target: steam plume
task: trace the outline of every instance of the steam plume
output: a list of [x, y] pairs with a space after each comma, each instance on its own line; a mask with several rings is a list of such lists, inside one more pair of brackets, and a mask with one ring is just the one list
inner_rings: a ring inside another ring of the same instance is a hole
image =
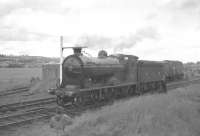
[[123, 36], [115, 38], [106, 37], [102, 36], [94, 35], [85, 35], [79, 38], [78, 43], [84, 46], [95, 49], [99, 49], [103, 48], [103, 49], [107, 48], [111, 48], [115, 51], [113, 52], [119, 51], [124, 49], [128, 49], [134, 46], [140, 42], [141, 42], [145, 39], [154, 39], [154, 40], [158, 39], [158, 35], [159, 36], [155, 28], [151, 27], [147, 27], [142, 29], [137, 30], [135, 34], [131, 34], [128, 36]]

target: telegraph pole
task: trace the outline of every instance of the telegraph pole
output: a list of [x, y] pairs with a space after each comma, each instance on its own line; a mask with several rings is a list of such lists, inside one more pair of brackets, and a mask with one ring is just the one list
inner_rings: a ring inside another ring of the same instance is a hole
[[60, 36], [60, 86], [62, 82], [62, 72], [63, 74], [62, 70], [63, 56], [63, 36]]

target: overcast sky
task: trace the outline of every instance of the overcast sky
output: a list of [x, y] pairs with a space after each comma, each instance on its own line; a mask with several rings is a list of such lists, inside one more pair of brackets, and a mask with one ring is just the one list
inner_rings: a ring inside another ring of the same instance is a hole
[[105, 49], [109, 51], [109, 53], [125, 53], [137, 55], [142, 59], [161, 60], [168, 59], [186, 61], [200, 61], [200, 0], [0, 0], [0, 53], [7, 54], [22, 54], [46, 56], [59, 56], [59, 36], [64, 35], [65, 46], [72, 46], [76, 44], [84, 45], [89, 47], [91, 53], [97, 53], [97, 50], [101, 49]]

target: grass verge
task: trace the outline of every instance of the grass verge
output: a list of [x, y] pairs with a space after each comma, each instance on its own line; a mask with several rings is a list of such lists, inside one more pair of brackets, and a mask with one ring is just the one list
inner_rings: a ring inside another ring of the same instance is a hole
[[118, 102], [111, 106], [104, 107], [100, 110], [93, 112], [89, 112], [75, 119], [73, 125], [65, 128], [66, 136], [79, 136], [77, 135], [86, 136], [199, 136], [200, 134], [200, 85], [194, 85], [187, 87], [178, 89], [171, 91], [166, 94], [159, 94], [153, 95], [143, 96], [136, 98], [123, 102]]

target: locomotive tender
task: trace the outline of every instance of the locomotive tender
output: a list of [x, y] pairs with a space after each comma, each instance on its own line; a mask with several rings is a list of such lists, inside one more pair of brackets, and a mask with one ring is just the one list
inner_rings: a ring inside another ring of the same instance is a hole
[[179, 61], [165, 60], [166, 61], [162, 61], [164, 62], [164, 66], [165, 76], [167, 82], [170, 82], [183, 79], [184, 77], [184, 70], [183, 63]]
[[62, 79], [61, 84], [57, 88], [50, 91], [51, 94], [55, 94], [57, 97], [57, 101], [58, 105], [63, 106], [71, 104], [83, 105], [87, 103], [91, 103], [102, 101], [108, 101], [143, 94], [145, 93], [166, 92], [165, 74], [163, 62], [154, 61], [138, 60], [138, 57], [133, 55], [117, 54], [110, 55], [108, 56], [106, 51], [103, 50], [99, 52], [98, 57], [89, 57], [83, 54], [80, 47], [73, 47], [74, 54], [69, 56], [65, 58], [62, 64]]

